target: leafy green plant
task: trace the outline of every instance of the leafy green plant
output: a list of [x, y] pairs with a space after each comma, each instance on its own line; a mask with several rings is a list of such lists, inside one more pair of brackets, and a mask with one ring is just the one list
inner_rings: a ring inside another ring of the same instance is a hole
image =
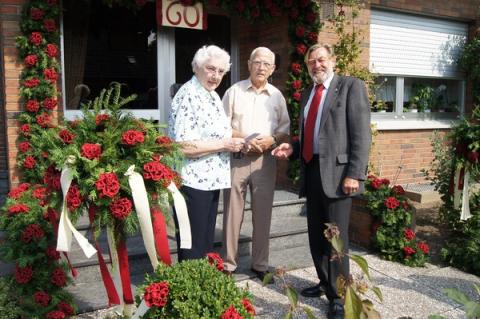
[[16, 302], [15, 297], [14, 299], [13, 291], [12, 287], [14, 287], [10, 280], [4, 277], [0, 277], [0, 319], [13, 319], [20, 318], [21, 309]]
[[412, 83], [412, 92], [411, 94], [409, 108], [417, 108], [419, 112], [424, 112], [428, 109], [430, 109], [434, 106], [435, 102], [435, 91], [433, 87], [419, 83]]
[[[463, 293], [456, 289], [448, 288], [442, 291], [452, 300], [460, 304], [465, 308], [466, 314], [466, 319], [475, 319], [480, 318], [480, 302], [473, 300]], [[444, 317], [439, 315], [432, 315], [427, 318], [430, 319], [448, 319]], [[480, 298], [480, 285], [474, 284], [475, 289]]]
[[477, 34], [470, 42], [465, 45], [464, 49], [461, 54], [458, 62], [459, 66], [466, 72], [469, 79], [473, 81], [472, 89], [474, 98], [476, 103], [480, 103], [480, 62], [478, 58], [480, 55], [480, 34]]
[[[144, 283], [139, 289], [139, 296], [143, 296], [145, 302], [151, 307], [142, 318], [186, 318], [191, 319], [200, 318], [254, 318], [255, 310], [251, 303], [251, 297], [247, 290], [238, 288], [232, 278], [222, 273], [223, 267], [223, 262], [217, 254], [209, 253], [207, 258], [180, 262], [170, 266], [161, 263], [153, 275], [147, 275]], [[137, 302], [140, 303], [140, 297], [137, 297]], [[234, 313], [239, 316], [234, 317]]]

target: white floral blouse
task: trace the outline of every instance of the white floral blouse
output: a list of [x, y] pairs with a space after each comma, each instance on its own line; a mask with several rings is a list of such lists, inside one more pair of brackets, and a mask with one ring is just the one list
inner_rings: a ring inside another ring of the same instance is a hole
[[[218, 94], [214, 91], [209, 92], [204, 88], [194, 75], [191, 80], [186, 83], [179, 89], [172, 102], [171, 111], [168, 122], [168, 135], [174, 140], [178, 142], [184, 142], [200, 140], [216, 140], [231, 137], [232, 133], [231, 126], [226, 116], [222, 103]], [[212, 190], [230, 188], [230, 154], [227, 152], [218, 152], [195, 158], [187, 158], [184, 166], [181, 171], [181, 175], [184, 185], [201, 190]]]

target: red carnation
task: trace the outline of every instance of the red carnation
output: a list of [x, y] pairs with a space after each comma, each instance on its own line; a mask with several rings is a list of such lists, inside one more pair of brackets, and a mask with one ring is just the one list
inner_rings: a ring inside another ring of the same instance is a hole
[[15, 278], [17, 283], [21, 284], [25, 284], [29, 282], [32, 278], [33, 274], [33, 271], [32, 266], [21, 267], [17, 265], [16, 264], [15, 273]]
[[118, 219], [124, 219], [131, 213], [132, 209], [132, 202], [127, 198], [121, 198], [114, 201], [110, 204], [110, 210], [113, 216]]
[[98, 126], [104, 122], [108, 120], [109, 120], [110, 116], [107, 114], [98, 114], [96, 117], [95, 121], [97, 126]]
[[314, 23], [316, 21], [317, 15], [314, 13], [310, 11], [305, 14], [305, 21], [309, 23], [310, 24]]
[[371, 182], [371, 184], [372, 188], [376, 190], [380, 189], [380, 188], [382, 185], [382, 180], [377, 178], [375, 179]]
[[418, 249], [420, 249], [423, 253], [428, 255], [429, 253], [429, 248], [428, 244], [424, 242], [421, 242], [417, 244]]
[[470, 151], [467, 153], [467, 157], [468, 161], [472, 163], [473, 164], [477, 164], [479, 162], [480, 156], [480, 152], [474, 151]]
[[28, 151], [30, 148], [30, 143], [28, 141], [24, 141], [24, 142], [19, 143], [18, 149], [22, 152], [24, 153]]
[[29, 67], [35, 66], [37, 64], [38, 60], [38, 59], [37, 55], [33, 54], [29, 55], [27, 55], [24, 60], [25, 65]]
[[243, 319], [243, 317], [238, 313], [233, 305], [232, 305], [222, 314], [221, 319]]
[[405, 193], [405, 191], [401, 185], [396, 185], [392, 187], [393, 192], [397, 195], [404, 195]]
[[51, 283], [59, 287], [61, 287], [65, 286], [66, 282], [66, 275], [62, 268], [58, 268], [54, 269], [51, 275]]
[[52, 44], [47, 44], [46, 48], [45, 49], [46, 54], [50, 57], [53, 58], [57, 57], [58, 53], [58, 49], [56, 45]]
[[61, 311], [55, 310], [53, 311], [51, 311], [46, 315], [47, 319], [65, 319], [65, 313]]
[[383, 179], [381, 179], [382, 184], [388, 186], [390, 184], [390, 180], [389, 180], [385, 178]]
[[71, 144], [76, 136], [76, 135], [72, 133], [66, 129], [62, 129], [58, 134], [59, 136], [65, 144]]
[[163, 185], [166, 187], [170, 184], [174, 176], [173, 175], [169, 168], [165, 166], [159, 162], [155, 161], [151, 162], [149, 162], [143, 165], [144, 170], [143, 175], [146, 180], [152, 180], [156, 182], [159, 181], [163, 181]]
[[241, 300], [244, 307], [247, 312], [254, 316], [256, 315], [256, 312], [254, 308], [249, 299], [245, 298]]
[[137, 144], [138, 143], [143, 143], [144, 141], [144, 135], [142, 132], [135, 130], [128, 130], [122, 134], [122, 143], [128, 145], [132, 146]]
[[302, 85], [302, 81], [300, 80], [294, 80], [292, 83], [292, 88], [296, 90], [297, 90], [301, 89]]
[[98, 159], [99, 159], [102, 153], [102, 150], [101, 145], [98, 144], [86, 143], [82, 145], [81, 150], [81, 155], [86, 158], [91, 160]]
[[301, 93], [299, 91], [295, 91], [292, 95], [292, 96], [294, 100], [299, 102], [301, 99]]
[[70, 316], [74, 314], [74, 310], [72, 306], [68, 303], [63, 301], [61, 301], [57, 304], [57, 308], [60, 312], [61, 311], [67, 315], [68, 316]]
[[42, 103], [45, 108], [49, 110], [53, 110], [57, 107], [58, 103], [56, 98], [45, 98]]
[[32, 32], [30, 35], [29, 39], [30, 43], [31, 43], [36, 46], [40, 45], [43, 39], [42, 34], [39, 32]]
[[48, 32], [52, 32], [56, 31], [56, 24], [54, 20], [52, 19], [45, 19], [43, 24], [46, 31], [47, 30]]
[[221, 257], [216, 253], [207, 253], [207, 256], [209, 264], [214, 265], [218, 271], [223, 271], [224, 269], [224, 263]]
[[72, 184], [69, 189], [66, 196], [67, 206], [70, 211], [72, 211], [78, 208], [82, 203], [82, 196], [79, 189], [77, 185], [73, 184]]
[[26, 157], [23, 164], [23, 167], [27, 169], [33, 169], [36, 165], [36, 161], [34, 157], [29, 155], [29, 156]]
[[408, 228], [405, 228], [403, 232], [404, 234], [405, 239], [407, 239], [409, 241], [413, 240], [415, 237], [415, 233], [412, 229]]
[[21, 133], [25, 136], [29, 136], [30, 130], [30, 125], [28, 124], [23, 124], [20, 128]]
[[120, 188], [120, 186], [119, 182], [115, 173], [103, 173], [99, 175], [99, 180], [95, 182], [97, 190], [100, 192], [100, 196], [107, 196], [111, 198], [113, 198], [118, 192]]
[[156, 143], [165, 147], [170, 147], [173, 141], [167, 136], [160, 136], [156, 138]]
[[48, 68], [43, 71], [45, 78], [53, 84], [57, 81], [58, 77], [58, 74], [54, 68]]
[[307, 49], [306, 45], [302, 44], [298, 44], [296, 47], [296, 50], [297, 54], [301, 55], [302, 56], [306, 53]]
[[45, 253], [46, 253], [47, 257], [53, 260], [59, 260], [61, 256], [60, 255], [60, 254], [55, 247], [51, 246], [53, 247], [48, 247]]
[[36, 21], [40, 20], [44, 17], [44, 13], [45, 14], [43, 10], [39, 8], [32, 7], [30, 10], [30, 15], [31, 19]]
[[24, 193], [27, 188], [28, 190], [28, 185], [26, 188], [22, 187], [21, 186], [25, 184], [29, 185], [28, 183], [24, 183], [19, 186], [10, 190], [10, 191], [8, 194], [9, 197], [14, 199], [18, 199]]
[[8, 209], [8, 213], [10, 216], [15, 215], [21, 213], [27, 213], [29, 212], [29, 208], [27, 205], [20, 203], [19, 204], [15, 204], [9, 207]]
[[27, 243], [28, 243], [32, 241], [36, 241], [44, 237], [46, 235], [45, 234], [42, 228], [37, 224], [29, 224], [23, 231], [21, 237], [22, 242]]
[[47, 188], [42, 186], [35, 188], [32, 193], [32, 194], [35, 198], [40, 200], [45, 199], [45, 198], [47, 194]]
[[153, 306], [158, 307], [163, 307], [166, 305], [169, 292], [168, 282], [163, 281], [158, 283], [153, 283], [146, 288], [144, 294], [144, 299], [148, 308]]
[[400, 205], [400, 202], [394, 197], [389, 197], [384, 200], [384, 202], [385, 206], [389, 209], [393, 209], [392, 210], [396, 208]]
[[33, 79], [25, 80], [24, 83], [25, 87], [29, 88], [33, 88], [36, 87], [40, 84], [40, 80], [37, 78], [31, 78]]
[[316, 43], [318, 40], [318, 34], [315, 32], [309, 32], [307, 36], [307, 39], [311, 42], [312, 42]]
[[292, 72], [296, 75], [299, 75], [301, 73], [302, 69], [302, 67], [300, 63], [293, 63], [291, 64], [291, 68]]
[[49, 306], [48, 305], [51, 299], [47, 292], [41, 291], [39, 291], [34, 293], [34, 299], [36, 303], [43, 307]]
[[36, 100], [28, 100], [26, 104], [26, 110], [30, 112], [34, 113], [38, 111], [40, 107], [40, 103]]
[[295, 35], [300, 38], [304, 37], [305, 33], [305, 28], [302, 26], [297, 26], [295, 30]]
[[415, 254], [416, 251], [412, 248], [407, 246], [403, 248], [404, 255], [408, 258], [410, 255]]
[[52, 165], [53, 166], [49, 166], [45, 172], [43, 179], [43, 183], [47, 185], [49, 189], [56, 190], [60, 190], [61, 186], [60, 182], [60, 178], [61, 172], [55, 169], [56, 168]]
[[47, 113], [42, 113], [36, 116], [36, 120], [37, 124], [43, 128], [50, 126], [51, 116]]

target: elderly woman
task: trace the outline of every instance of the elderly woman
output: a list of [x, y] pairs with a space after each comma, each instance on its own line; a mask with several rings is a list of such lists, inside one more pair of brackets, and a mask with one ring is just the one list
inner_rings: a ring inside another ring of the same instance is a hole
[[213, 249], [214, 237], [220, 189], [230, 188], [230, 152], [238, 152], [243, 148], [244, 138], [232, 138], [231, 126], [224, 111], [223, 105], [218, 95], [215, 91], [230, 66], [230, 57], [227, 52], [214, 45], [204, 46], [197, 51], [193, 59], [192, 64], [194, 75], [191, 80], [184, 84], [174, 96], [168, 124], [168, 135], [176, 141], [181, 143], [187, 159], [181, 173], [183, 181], [183, 186], [181, 190], [186, 200], [192, 235], [192, 249], [180, 249], [179, 244], [178, 231], [177, 234], [178, 261], [202, 258]]

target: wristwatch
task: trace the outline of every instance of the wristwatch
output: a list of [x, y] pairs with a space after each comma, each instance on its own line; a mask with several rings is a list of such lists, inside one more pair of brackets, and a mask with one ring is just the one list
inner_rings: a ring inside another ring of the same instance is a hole
[[272, 135], [273, 140], [273, 144], [269, 147], [272, 149], [277, 147], [277, 139], [275, 135]]

